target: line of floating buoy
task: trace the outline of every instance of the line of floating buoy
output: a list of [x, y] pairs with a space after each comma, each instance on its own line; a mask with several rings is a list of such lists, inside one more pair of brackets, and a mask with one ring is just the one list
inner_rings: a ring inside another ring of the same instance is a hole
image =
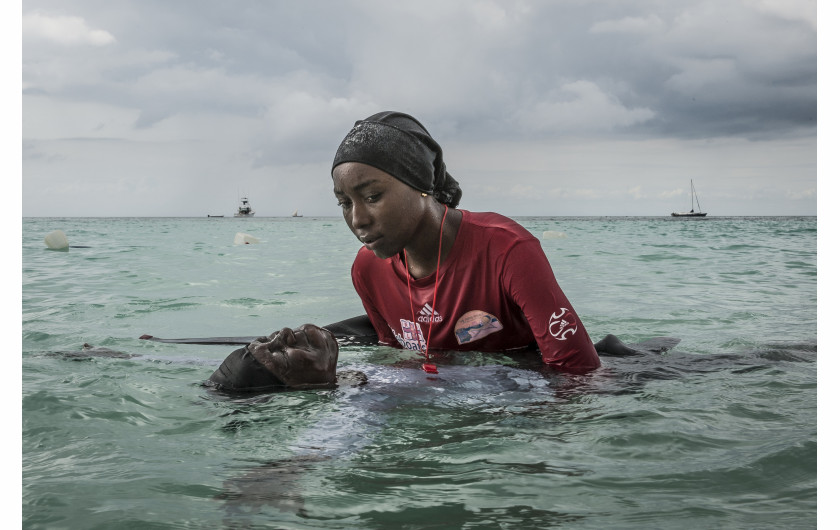
[[551, 239], [566, 238], [568, 237], [566, 233], [565, 232], [553, 231], [544, 231], [543, 234], [543, 239]]
[[56, 230], [46, 235], [44, 240], [49, 250], [57, 250], [66, 251], [70, 248], [90, 248], [89, 246], [69, 245], [69, 243], [66, 234], [61, 230]]
[[259, 243], [259, 239], [251, 235], [244, 233], [240, 232], [235, 235], [234, 240], [234, 245], [249, 244], [254, 244]]
[[[71, 246], [65, 233], [61, 230], [54, 230], [45, 236], [44, 241], [49, 250], [60, 250], [65, 251], [70, 249], [68, 248], [91, 248], [86, 246]], [[260, 242], [258, 238], [246, 233], [239, 232], [234, 236], [234, 245], [251, 244], [256, 244]]]
[[69, 243], [65, 233], [61, 230], [56, 230], [46, 235], [44, 239], [45, 243], [49, 249], [54, 250], [69, 250]]

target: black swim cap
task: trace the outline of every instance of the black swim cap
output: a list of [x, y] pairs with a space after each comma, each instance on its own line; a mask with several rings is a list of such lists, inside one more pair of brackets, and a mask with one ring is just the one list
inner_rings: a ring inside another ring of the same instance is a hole
[[254, 392], [277, 390], [285, 388], [285, 384], [281, 381], [251, 354], [247, 347], [243, 347], [232, 352], [209, 378], [209, 382], [217, 388], [229, 391]]
[[451, 207], [457, 207], [463, 192], [458, 183], [446, 170], [441, 148], [419, 121], [409, 115], [399, 112], [385, 111], [356, 122], [339, 146], [335, 156], [332, 169], [345, 162], [360, 162], [380, 169], [413, 188], [433, 196], [440, 202]]

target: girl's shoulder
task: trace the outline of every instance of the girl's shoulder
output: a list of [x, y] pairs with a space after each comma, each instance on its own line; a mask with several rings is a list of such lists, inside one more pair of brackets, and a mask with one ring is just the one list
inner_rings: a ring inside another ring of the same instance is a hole
[[509, 242], [525, 240], [532, 240], [536, 237], [517, 222], [500, 214], [493, 212], [473, 212], [462, 210], [463, 215], [462, 222], [462, 229], [472, 237], [481, 237], [496, 241], [500, 239], [503, 239]]

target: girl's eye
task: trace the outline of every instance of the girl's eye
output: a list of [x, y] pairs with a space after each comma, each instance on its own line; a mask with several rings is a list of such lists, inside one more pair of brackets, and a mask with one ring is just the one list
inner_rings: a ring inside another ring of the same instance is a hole
[[350, 204], [349, 201], [343, 200], [339, 201], [338, 200], [338, 204], [342, 209], [346, 209], [349, 208]]
[[371, 203], [375, 202], [379, 200], [381, 196], [381, 193], [378, 193], [368, 196], [366, 200]]

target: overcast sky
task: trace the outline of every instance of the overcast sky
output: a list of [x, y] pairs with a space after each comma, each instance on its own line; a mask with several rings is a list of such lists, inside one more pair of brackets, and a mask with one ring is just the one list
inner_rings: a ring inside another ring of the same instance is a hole
[[689, 179], [694, 179], [702, 208], [711, 215], [817, 215], [817, 11], [816, 0], [392, 1], [24, 0], [22, 4], [22, 212], [24, 216], [232, 216], [239, 196], [247, 194], [258, 216], [341, 215], [333, 197], [330, 169], [336, 147], [355, 121], [382, 110], [399, 110], [416, 116], [442, 145], [447, 166], [464, 190], [461, 207], [476, 211], [493, 210], [508, 215], [662, 215], [689, 209]]

